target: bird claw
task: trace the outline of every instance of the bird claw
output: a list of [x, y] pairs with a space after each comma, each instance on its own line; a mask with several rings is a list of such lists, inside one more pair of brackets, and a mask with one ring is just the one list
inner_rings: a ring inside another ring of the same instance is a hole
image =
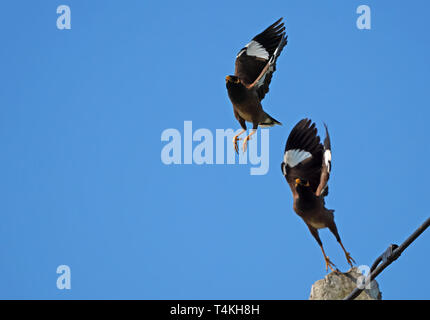
[[236, 135], [233, 139], [234, 148], [236, 153], [238, 154], [238, 151], [239, 149], [237, 141], [243, 140], [242, 139], [237, 137]]
[[250, 136], [248, 136], [244, 139], [243, 146], [243, 152], [245, 153], [247, 148], [247, 144], [248, 140], [251, 140]]
[[234, 149], [237, 154], [238, 154], [238, 146], [237, 141], [234, 141]]
[[345, 254], [348, 264], [352, 267], [353, 267], [353, 263], [356, 264], [355, 260], [351, 257], [349, 252], [346, 252]]
[[[330, 261], [329, 257], [326, 256], [325, 259], [326, 268], [326, 272], [328, 272], [328, 268], [330, 268], [332, 272], [335, 272], [337, 269], [335, 265]], [[336, 270], [334, 269], [335, 267], [336, 269]]]

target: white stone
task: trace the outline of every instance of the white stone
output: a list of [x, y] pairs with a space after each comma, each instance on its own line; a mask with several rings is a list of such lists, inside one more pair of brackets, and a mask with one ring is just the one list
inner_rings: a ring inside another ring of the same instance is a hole
[[[315, 282], [312, 286], [309, 300], [342, 300], [352, 292], [357, 287], [357, 279], [362, 275], [355, 266], [345, 273], [337, 272], [332, 272], [328, 274], [322, 279]], [[360, 293], [360, 295], [354, 300], [381, 300], [382, 298], [378, 283], [373, 279], [370, 284], [370, 289], [366, 289]]]

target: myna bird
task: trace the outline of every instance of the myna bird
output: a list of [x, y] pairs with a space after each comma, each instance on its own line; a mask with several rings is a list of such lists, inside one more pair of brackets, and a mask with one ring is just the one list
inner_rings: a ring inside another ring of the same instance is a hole
[[256, 131], [258, 127], [270, 127], [281, 123], [273, 118], [263, 110], [261, 102], [268, 91], [272, 75], [276, 68], [276, 61], [282, 50], [287, 43], [287, 38], [284, 25], [281, 18], [261, 33], [254, 37], [246, 46], [241, 49], [237, 55], [235, 65], [235, 74], [226, 77], [226, 85], [229, 97], [233, 105], [234, 115], [239, 122], [242, 128], [241, 132], [233, 137], [233, 141], [236, 152], [238, 152], [237, 141], [241, 139], [237, 138], [247, 130], [246, 121], [253, 124], [252, 132], [244, 139], [243, 146], [243, 151], [246, 152], [247, 142]]
[[321, 248], [325, 261], [327, 272], [329, 267], [333, 272], [334, 265], [324, 251], [323, 246], [318, 233], [318, 229], [327, 228], [333, 233], [343, 250], [345, 254], [347, 261], [351, 266], [354, 261], [342, 244], [334, 219], [334, 210], [330, 210], [326, 208], [324, 199], [328, 194], [328, 182], [331, 170], [331, 145], [328, 130], [325, 124], [326, 136], [323, 146], [320, 141], [315, 124], [310, 119], [304, 119], [297, 123], [291, 132], [287, 140], [284, 155], [284, 159], [281, 165], [282, 171], [290, 187], [293, 194], [293, 209], [304, 221]]

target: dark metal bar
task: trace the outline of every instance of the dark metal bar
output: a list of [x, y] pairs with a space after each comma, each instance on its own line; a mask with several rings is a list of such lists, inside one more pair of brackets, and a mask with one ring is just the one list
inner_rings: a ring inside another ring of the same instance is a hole
[[[396, 245], [392, 245], [380, 256], [376, 259], [371, 268], [370, 281], [374, 279], [388, 266], [397, 259], [408, 246], [430, 226], [430, 216], [421, 226], [398, 247]], [[356, 298], [364, 289], [355, 288], [344, 300], [352, 300]]]

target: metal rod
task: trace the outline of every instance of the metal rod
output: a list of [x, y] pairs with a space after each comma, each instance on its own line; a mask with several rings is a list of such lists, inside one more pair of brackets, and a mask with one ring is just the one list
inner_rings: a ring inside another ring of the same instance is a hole
[[[421, 226], [398, 247], [392, 251], [391, 256], [390, 254], [384, 262], [383, 255], [379, 256], [375, 261], [372, 266], [372, 271], [370, 275], [370, 280], [369, 282], [376, 278], [384, 269], [397, 259], [408, 246], [430, 226], [430, 216]], [[357, 287], [343, 300], [352, 300], [356, 298], [364, 289], [360, 289]], [[381, 265], [379, 263], [382, 261]]]

